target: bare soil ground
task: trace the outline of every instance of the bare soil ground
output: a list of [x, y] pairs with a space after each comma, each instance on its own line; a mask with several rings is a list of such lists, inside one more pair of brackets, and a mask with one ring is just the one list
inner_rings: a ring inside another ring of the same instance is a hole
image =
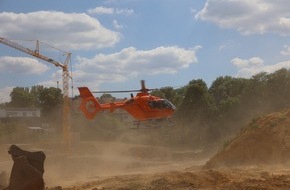
[[[43, 150], [46, 155], [44, 179], [48, 190], [159, 190], [186, 190], [197, 189], [208, 190], [212, 189], [221, 190], [227, 189], [234, 190], [265, 190], [290, 189], [290, 118], [289, 109], [259, 117], [254, 120], [246, 127], [234, 138], [230, 140], [222, 147], [218, 153], [214, 155], [206, 154], [201, 150], [195, 150], [175, 149], [166, 147], [142, 145], [117, 142], [108, 142], [104, 141], [94, 142], [81, 142], [73, 145], [72, 151], [68, 152], [63, 145], [55, 143], [24, 144], [19, 146], [24, 149], [29, 151], [38, 150]], [[7, 152], [9, 145], [0, 145], [0, 173], [5, 170], [9, 175], [13, 162]], [[7, 178], [4, 173], [0, 179], [0, 190], [7, 182]]]
[[[40, 150], [44, 151], [46, 155], [44, 179], [46, 184], [47, 189], [74, 189], [93, 189], [101, 186], [96, 181], [101, 180], [107, 183], [110, 178], [119, 179], [123, 179], [129, 183], [130, 179], [137, 181], [143, 178], [142, 175], [147, 178], [151, 175], [175, 171], [183, 171], [186, 167], [194, 165], [200, 166], [206, 161], [201, 159], [196, 160], [192, 159], [200, 153], [186, 150], [181, 151], [157, 146], [152, 146], [140, 145], [116, 142], [109, 142], [101, 141], [99, 142], [82, 142], [77, 144], [72, 147], [72, 151], [68, 151], [63, 145], [51, 143], [31, 144], [23, 144], [17, 145], [22, 149], [30, 151], [36, 151]], [[10, 145], [1, 145], [0, 168], [0, 173], [6, 170], [6, 178], [4, 175], [0, 181], [3, 187], [8, 184], [8, 175], [12, 168], [13, 162], [7, 151]], [[111, 184], [112, 189], [117, 180]], [[116, 184], [117, 190], [119, 185]], [[133, 184], [132, 188], [136, 189]]]
[[[167, 148], [161, 147], [138, 145], [114, 142], [84, 142], [75, 147], [74, 152], [68, 153], [63, 152], [62, 147], [50, 144], [34, 145], [20, 145], [23, 149], [30, 150], [45, 150], [47, 157], [45, 164], [45, 168], [44, 179], [46, 184], [47, 190], [136, 190], [176, 190], [205, 189], [248, 189], [252, 190], [271, 189], [290, 189], [290, 170], [284, 167], [264, 167], [260, 166], [210, 169], [204, 168], [204, 165], [208, 159], [198, 156], [200, 152], [173, 150]], [[5, 169], [9, 173], [13, 163], [8, 154], [1, 156], [1, 170]], [[1, 150], [8, 148], [8, 144], [7, 147], [2, 146]]]
[[63, 188], [67, 190], [100, 190], [98, 189], [107, 190], [134, 190], [138, 189], [143, 190], [193, 190], [197, 189], [208, 190], [226, 190], [224, 189], [237, 190], [245, 189], [254, 190], [264, 190], [269, 189], [273, 190], [282, 189], [288, 190], [290, 187], [290, 173], [285, 171], [267, 171], [255, 169], [245, 169], [243, 170], [210, 170], [178, 171], [150, 174], [122, 175], [104, 178], [104, 179], [93, 180], [73, 187]]

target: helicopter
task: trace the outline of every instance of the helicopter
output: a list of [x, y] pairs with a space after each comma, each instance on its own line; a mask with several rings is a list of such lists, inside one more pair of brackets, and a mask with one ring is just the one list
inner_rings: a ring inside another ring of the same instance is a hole
[[[84, 114], [86, 118], [91, 120], [95, 117], [97, 113], [107, 110], [113, 112], [117, 109], [122, 109], [126, 111], [134, 118], [133, 125], [137, 126], [138, 130], [140, 126], [153, 127], [159, 127], [165, 124], [170, 126], [174, 125], [171, 118], [176, 108], [169, 100], [154, 96], [149, 93], [149, 91], [158, 90], [156, 89], [147, 89], [145, 86], [145, 81], [141, 79], [141, 90], [110, 91], [91, 91], [86, 87], [78, 87], [79, 93], [82, 100], [80, 104], [80, 109]], [[108, 103], [101, 104], [93, 95], [93, 93], [123, 93], [125, 92], [131, 92], [131, 98], [126, 100], [116, 102]], [[132, 92], [137, 92], [136, 96], [133, 96]]]

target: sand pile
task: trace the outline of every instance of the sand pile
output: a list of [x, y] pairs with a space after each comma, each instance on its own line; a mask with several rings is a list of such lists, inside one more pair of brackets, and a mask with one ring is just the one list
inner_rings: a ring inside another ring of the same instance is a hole
[[225, 143], [223, 150], [222, 150], [207, 162], [205, 166], [206, 168], [227, 167], [250, 166], [277, 165], [281, 165], [290, 164], [290, 110], [282, 110], [282, 111], [269, 114], [265, 115], [253, 120], [249, 125], [242, 129], [240, 133], [236, 137], [229, 141]]

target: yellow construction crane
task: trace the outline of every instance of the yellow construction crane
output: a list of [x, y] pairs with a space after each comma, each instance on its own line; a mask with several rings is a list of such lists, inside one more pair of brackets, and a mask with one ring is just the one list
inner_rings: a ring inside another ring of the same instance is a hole
[[41, 54], [40, 55], [39, 48], [39, 42], [37, 39], [36, 44], [36, 48], [34, 51], [30, 49], [11, 41], [2, 37], [0, 37], [0, 43], [6, 45], [23, 52], [40, 59], [55, 65], [57, 67], [61, 67], [63, 72], [62, 71], [63, 91], [63, 101], [64, 99], [63, 108], [63, 137], [65, 141], [68, 145], [70, 150], [71, 146], [71, 139], [70, 118], [70, 111], [69, 90], [69, 80], [71, 77], [69, 73], [68, 65], [70, 61], [71, 57], [71, 53], [66, 52], [66, 56], [67, 56], [65, 61], [63, 64], [56, 61], [48, 57]]

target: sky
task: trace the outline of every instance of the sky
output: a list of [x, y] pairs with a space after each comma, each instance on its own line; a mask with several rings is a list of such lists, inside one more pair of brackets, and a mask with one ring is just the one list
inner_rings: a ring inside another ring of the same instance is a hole
[[[272, 73], [281, 68], [290, 68], [290, 1], [286, 0], [144, 0], [29, 0], [22, 1], [16, 0], [0, 0], [0, 37], [7, 39], [32, 50], [36, 49], [36, 41], [40, 40], [40, 53], [61, 63], [65, 61], [67, 52], [71, 53], [71, 60], [68, 65], [73, 80], [70, 83], [70, 96], [78, 96], [77, 86], [86, 86], [93, 90], [121, 90], [140, 89], [140, 80], [145, 79], [147, 88], [174, 87], [180, 87], [185, 85], [193, 79], [203, 79], [209, 87], [217, 77], [226, 76], [248, 78], [260, 72]], [[62, 87], [61, 69], [47, 62], [38, 59], [0, 43], [0, 102], [10, 101], [10, 93], [14, 87], [29, 87], [37, 85], [42, 85], [46, 87]]]

